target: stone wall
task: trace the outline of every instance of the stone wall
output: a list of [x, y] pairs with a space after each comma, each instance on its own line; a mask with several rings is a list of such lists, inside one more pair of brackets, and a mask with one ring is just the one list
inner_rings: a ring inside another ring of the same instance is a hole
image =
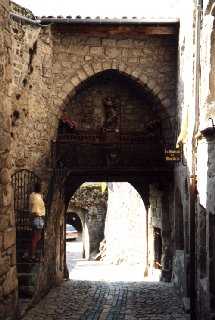
[[10, 118], [11, 112], [11, 103], [10, 98], [11, 93], [10, 88], [12, 76], [11, 69], [11, 38], [9, 22], [9, 2], [6, 0], [0, 2], [0, 21], [1, 26], [0, 41], [0, 89], [0, 107], [1, 111], [0, 120], [0, 197], [0, 319], [13, 319], [17, 305], [17, 285], [15, 240], [16, 242], [15, 228], [15, 224], [13, 208], [13, 194], [11, 184], [11, 158], [10, 154], [11, 142], [11, 122]]
[[[3, 175], [2, 189], [3, 199], [7, 205], [7, 215], [2, 216], [1, 228], [5, 228], [0, 236], [0, 245], [10, 248], [3, 255], [12, 268], [5, 271], [4, 279], [12, 279], [13, 287], [7, 287], [7, 294], [11, 289], [14, 293], [17, 286], [15, 271], [15, 249], [14, 218], [11, 208], [11, 191], [10, 182], [5, 180], [10, 169], [9, 175], [22, 168], [34, 171], [44, 181], [44, 192], [47, 193], [48, 187], [53, 187], [53, 182], [50, 177], [50, 156], [51, 140], [56, 138], [59, 121], [63, 108], [67, 107], [72, 111], [70, 116], [75, 117], [81, 128], [87, 129], [89, 125], [83, 118], [83, 109], [73, 108], [83, 103], [86, 108], [85, 112], [90, 112], [101, 126], [104, 120], [101, 111], [101, 103], [91, 112], [91, 108], [95, 101], [98, 91], [108, 94], [117, 89], [112, 85], [105, 86], [101, 83], [91, 90], [91, 107], [87, 111], [87, 99], [83, 95], [80, 102], [75, 100], [74, 95], [81, 87], [84, 81], [99, 73], [110, 69], [117, 71], [131, 80], [135, 80], [149, 94], [153, 97], [153, 111], [150, 110], [152, 102], [143, 104], [143, 100], [131, 98], [125, 85], [121, 91], [122, 101], [125, 105], [123, 123], [124, 129], [140, 130], [144, 124], [144, 120], [137, 124], [137, 118], [153, 118], [155, 110], [161, 119], [163, 132], [167, 141], [172, 143], [175, 138], [172, 134], [175, 123], [177, 51], [177, 36], [144, 36], [140, 39], [136, 38], [130, 39], [125, 36], [93, 36], [72, 32], [62, 32], [55, 26], [43, 27], [12, 19], [11, 24], [10, 35], [12, 40], [6, 41], [7, 45], [1, 48], [5, 57], [7, 47], [11, 47], [11, 71], [8, 67], [9, 61], [5, 62], [1, 73], [7, 67], [5, 74], [10, 75], [11, 82], [9, 94], [10, 100], [3, 114], [3, 121], [7, 121], [7, 127], [1, 135], [4, 139], [2, 147], [8, 146], [8, 150], [4, 151], [4, 159], [0, 162]], [[61, 194], [56, 187], [53, 197], [50, 202], [49, 215], [47, 219], [47, 228], [45, 236], [45, 253], [43, 274], [40, 275], [40, 286], [37, 293], [45, 290], [63, 277], [64, 270], [64, 224], [65, 204]], [[98, 245], [103, 236], [105, 210], [94, 206], [86, 215], [91, 242], [90, 253], [98, 249]], [[28, 17], [34, 18], [31, 12], [12, 4], [12, 10]], [[5, 103], [8, 80], [3, 78], [4, 97], [0, 100]], [[100, 102], [105, 97], [102, 93]], [[11, 160], [8, 159], [9, 148]], [[5, 29], [5, 35], [10, 29]], [[8, 232], [4, 233], [9, 228]]]
[[53, 103], [51, 91], [52, 89], [52, 42], [50, 28], [40, 28], [40, 27], [13, 20], [11, 28], [12, 38], [12, 67], [13, 76], [11, 90], [12, 111], [11, 115], [12, 125], [11, 131], [12, 143], [12, 150], [13, 170], [15, 171], [22, 168], [26, 168], [35, 172], [41, 177], [46, 174], [46, 169], [49, 162], [50, 141], [56, 133], [58, 121], [57, 115], [57, 111], [53, 109]]
[[[86, 81], [84, 88], [79, 89], [74, 97], [66, 107], [67, 112], [75, 122], [77, 129], [84, 130], [97, 130], [101, 132], [101, 130], [110, 129], [117, 131], [144, 131], [154, 121], [160, 119], [160, 115], [156, 109], [153, 98], [147, 98], [142, 89], [134, 85], [133, 81], [125, 78], [121, 75], [113, 71], [109, 71], [95, 77], [90, 81]], [[138, 122], [138, 119], [142, 119], [141, 123]]]
[[[192, 28], [195, 26], [194, 1], [189, 1], [187, 4], [186, 14], [181, 17], [179, 39], [178, 66], [178, 136], [178, 140], [183, 146], [183, 163], [180, 163], [175, 166], [175, 174], [174, 178], [175, 182], [174, 189], [174, 227], [173, 231], [174, 245], [173, 274], [173, 281], [178, 291], [185, 302], [189, 304], [189, 299], [186, 298], [190, 296], [188, 285], [190, 273], [189, 265], [190, 243], [190, 176], [192, 176], [193, 168], [193, 149], [192, 149], [195, 124], [195, 60], [196, 56], [195, 47], [195, 33]], [[179, 239], [176, 240], [177, 235], [179, 232], [183, 232], [183, 239]], [[177, 224], [179, 218], [178, 215], [181, 215], [181, 220], [183, 223], [180, 228]], [[178, 244], [179, 240], [183, 247], [182, 251]]]
[[[12, 82], [10, 90], [11, 100], [11, 108], [10, 112], [11, 122], [10, 134], [11, 144], [12, 172], [25, 168], [33, 171], [44, 181], [44, 193], [53, 183], [50, 178], [50, 156], [51, 140], [56, 138], [59, 121], [62, 114], [62, 109], [70, 105], [71, 99], [84, 81], [100, 72], [113, 69], [138, 82], [154, 97], [154, 106], [162, 121], [164, 136], [172, 142], [174, 138], [171, 131], [171, 126], [174, 126], [176, 96], [175, 98], [176, 80], [177, 40], [175, 36], [171, 37], [149, 37], [145, 36], [140, 40], [112, 37], [107, 38], [98, 36], [93, 37], [82, 34], [66, 33], [62, 34], [54, 26], [46, 27], [40, 27], [19, 21], [11, 20], [12, 53], [11, 57], [12, 67]], [[44, 272], [41, 283], [41, 290], [45, 290], [58, 279], [63, 278], [64, 253], [63, 253], [65, 204], [58, 190], [56, 190], [49, 212], [45, 242], [45, 259]], [[136, 105], [141, 106], [140, 101], [133, 101], [123, 93], [130, 105], [127, 109], [127, 119], [124, 124], [128, 125], [129, 112], [132, 119], [134, 115], [132, 108]], [[138, 129], [133, 118], [129, 125]], [[146, 117], [143, 107], [139, 117]], [[90, 251], [98, 246], [98, 240], [93, 246]], [[106, 91], [114, 90], [111, 86]]]
[[212, 1], [208, 7], [207, 13], [203, 19], [201, 42], [201, 68], [202, 68], [200, 88], [200, 116], [199, 120], [200, 124], [200, 130], [202, 134], [199, 138], [197, 152], [198, 198], [197, 215], [198, 215], [197, 242], [198, 248], [197, 252], [198, 292], [198, 306], [197, 310], [199, 314], [200, 319], [207, 318], [210, 314], [214, 314], [215, 288], [214, 284], [215, 274], [215, 250], [214, 243], [215, 215], [214, 202], [215, 196], [214, 189], [215, 185], [214, 174], [214, 148], [215, 142], [214, 131], [212, 135], [208, 134], [208, 129], [212, 128], [215, 115], [214, 109], [215, 103], [215, 94], [214, 90], [215, 78], [215, 63], [214, 56], [215, 44], [214, 13], [212, 9]]
[[166, 139], [172, 140], [172, 135], [170, 132], [170, 124], [174, 125], [175, 113], [176, 72], [177, 52], [177, 39], [174, 37], [150, 37], [145, 36], [140, 40], [112, 37], [108, 38], [100, 37], [92, 37], [80, 34], [70, 33], [64, 32], [63, 37], [61, 32], [53, 28], [53, 42], [54, 46], [53, 67], [53, 72], [55, 79], [55, 85], [53, 89], [56, 108], [64, 107], [70, 104], [70, 99], [75, 93], [75, 91], [83, 81], [96, 74], [103, 71], [113, 69], [132, 78], [150, 90], [157, 99], [157, 107], [161, 118], [165, 119], [163, 125], [163, 129]]
[[105, 226], [106, 252], [105, 261], [116, 264], [126, 263], [129, 264], [141, 264], [144, 272], [147, 264], [146, 217], [146, 210], [142, 199], [138, 192], [134, 188], [133, 186], [128, 183], [108, 183], [108, 201], [107, 216]]
[[80, 187], [75, 193], [71, 199], [69, 204], [68, 211], [77, 213], [80, 218], [82, 222], [83, 232], [82, 236], [84, 245], [84, 255], [87, 259], [92, 257], [96, 255], [99, 251], [99, 247], [100, 243], [104, 238], [104, 229], [106, 216], [107, 206], [107, 191], [102, 192], [101, 185], [97, 185], [92, 183], [93, 184], [85, 184]]
[[41, 177], [46, 175], [50, 157], [50, 141], [55, 138], [61, 111], [69, 102], [67, 98], [73, 94], [76, 87], [83, 81], [97, 73], [109, 69], [114, 69], [126, 74], [149, 88], [157, 99], [157, 106], [160, 117], [168, 120], [163, 120], [163, 129], [166, 139], [172, 139], [170, 124], [174, 126], [175, 106], [177, 39], [173, 38], [145, 37], [141, 40], [90, 37], [82, 35], [68, 34], [63, 35], [54, 28], [48, 27], [43, 28], [12, 20], [12, 52], [13, 80], [11, 90], [12, 111], [11, 115], [12, 121], [11, 135], [12, 139], [12, 155], [14, 171], [24, 167], [37, 172]]
[[[183, 212], [184, 228], [184, 251], [175, 251], [174, 270], [174, 281], [181, 294], [187, 302], [186, 295], [196, 299], [196, 313], [198, 319], [208, 319], [213, 312], [214, 286], [212, 285], [214, 277], [214, 218], [214, 134], [207, 134], [213, 126], [214, 112], [214, 17], [212, 14], [213, 1], [203, 1], [203, 9], [202, 22], [200, 28], [200, 35], [197, 31], [197, 12], [191, 0], [189, 9], [181, 21], [181, 26], [179, 44], [179, 83], [178, 90], [179, 124], [182, 129], [184, 158], [184, 166], [178, 166], [175, 171], [175, 179], [176, 183], [175, 195], [179, 190], [181, 201], [181, 208]], [[195, 294], [192, 287], [192, 280], [194, 273], [196, 282]], [[195, 176], [196, 180], [196, 190], [193, 190], [191, 184]], [[195, 250], [195, 263], [193, 266], [192, 254]], [[195, 241], [195, 248], [190, 248]], [[198, 37], [200, 40], [200, 48], [198, 45]], [[200, 54], [200, 63], [198, 60], [198, 54]], [[195, 201], [195, 209], [192, 202]], [[189, 308], [189, 302], [185, 306]], [[176, 209], [175, 215], [179, 213]], [[195, 214], [194, 221], [192, 215]]]
[[75, 88], [88, 78], [102, 71], [113, 69], [127, 75], [149, 89], [154, 95], [156, 108], [162, 121], [162, 127], [164, 135], [167, 141], [173, 142], [174, 137], [171, 131], [175, 123], [175, 104], [177, 47], [177, 39], [173, 37], [158, 37], [150, 38], [146, 36], [141, 40], [90, 37], [79, 34], [62, 34], [53, 27], [40, 27], [13, 21], [12, 26], [12, 59], [13, 67], [12, 100], [12, 127], [11, 131], [12, 141], [12, 155], [14, 171], [24, 167], [34, 171], [45, 179], [47, 174], [47, 168], [50, 164], [50, 141], [56, 137], [58, 122], [62, 109], [70, 103], [70, 98], [75, 92]]

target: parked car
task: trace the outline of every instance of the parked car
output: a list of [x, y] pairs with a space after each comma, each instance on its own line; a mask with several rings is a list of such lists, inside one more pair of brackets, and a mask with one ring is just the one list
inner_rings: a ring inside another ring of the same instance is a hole
[[68, 240], [77, 239], [79, 234], [78, 233], [78, 232], [73, 225], [67, 224], [66, 225], [66, 240]]

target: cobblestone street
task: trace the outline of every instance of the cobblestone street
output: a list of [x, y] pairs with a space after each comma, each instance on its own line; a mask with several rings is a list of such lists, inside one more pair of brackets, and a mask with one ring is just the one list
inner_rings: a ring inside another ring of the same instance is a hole
[[149, 282], [149, 279], [145, 278], [145, 282], [140, 266], [123, 265], [117, 266], [81, 259], [81, 249], [82, 245], [81, 241], [76, 241], [71, 243], [67, 243], [67, 262], [72, 280], [66, 281], [60, 286], [51, 290], [49, 294], [34, 308], [29, 311], [23, 320], [70, 320], [119, 320], [123, 319], [128, 320], [140, 319], [151, 320], [188, 320], [189, 316], [185, 314], [171, 284], [156, 282], [157, 274], [153, 275], [154, 282]]
[[24, 317], [24, 320], [64, 320], [68, 319], [73, 320], [77, 319], [84, 320], [115, 320], [122, 319], [131, 320], [135, 319], [156, 320], [186, 320], [190, 318], [185, 315], [176, 295], [174, 293], [173, 289], [170, 284], [145, 282], [125, 283], [122, 282], [114, 283], [80, 281], [67, 281], [61, 286], [52, 290], [41, 302]]

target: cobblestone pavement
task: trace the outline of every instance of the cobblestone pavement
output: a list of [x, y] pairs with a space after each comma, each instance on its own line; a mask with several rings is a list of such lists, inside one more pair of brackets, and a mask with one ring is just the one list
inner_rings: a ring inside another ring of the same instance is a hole
[[[52, 290], [35, 308], [30, 310], [23, 320], [126, 320], [142, 319], [147, 320], [188, 320], [189, 316], [184, 314], [182, 307], [171, 285], [166, 283], [156, 282], [160, 274], [153, 273], [150, 278], [144, 278], [143, 270], [143, 266], [139, 265], [122, 265], [116, 266], [103, 263], [96, 261], [87, 261], [82, 258], [82, 245], [81, 241], [67, 243], [67, 263], [72, 280], [66, 281], [60, 286]], [[153, 279], [155, 282], [148, 282]]]
[[159, 282], [111, 282], [99, 282], [70, 280], [65, 282], [60, 286], [51, 290], [49, 294], [34, 308], [29, 311], [24, 320], [104, 320], [132, 320], [136, 319], [153, 320], [188, 320], [189, 316], [184, 314], [182, 307], [170, 284]]

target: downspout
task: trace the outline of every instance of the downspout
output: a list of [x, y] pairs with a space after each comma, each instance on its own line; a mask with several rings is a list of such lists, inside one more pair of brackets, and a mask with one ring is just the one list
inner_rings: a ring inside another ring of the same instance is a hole
[[196, 320], [196, 303], [197, 299], [196, 290], [196, 276], [197, 272], [196, 257], [196, 203], [197, 199], [196, 178], [196, 160], [197, 142], [196, 135], [198, 131], [199, 121], [199, 101], [200, 79], [200, 46], [201, 26], [202, 0], [196, 0], [196, 6], [195, 37], [195, 67], [194, 71], [195, 75], [195, 83], [194, 81], [195, 89], [195, 123], [193, 132], [192, 143], [192, 170], [190, 178], [190, 298], [191, 320]]

